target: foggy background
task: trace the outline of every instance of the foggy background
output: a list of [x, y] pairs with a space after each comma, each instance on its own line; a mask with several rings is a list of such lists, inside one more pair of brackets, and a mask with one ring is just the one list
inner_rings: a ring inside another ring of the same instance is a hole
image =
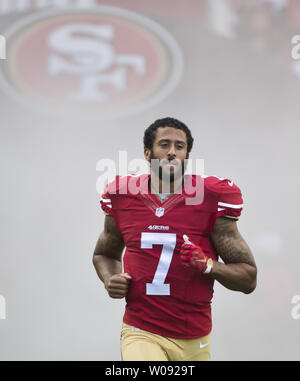
[[[206, 0], [163, 0], [150, 2], [145, 0], [94, 1], [0, 0], [0, 33], [7, 38], [7, 60], [0, 60], [0, 125], [1, 181], [0, 288], [2, 315], [0, 322], [0, 360], [120, 360], [119, 340], [125, 301], [109, 298], [92, 265], [92, 255], [96, 241], [103, 228], [104, 216], [100, 208], [96, 183], [101, 173], [96, 171], [97, 162], [105, 158], [118, 162], [119, 151], [128, 151], [128, 160], [143, 157], [143, 132], [155, 119], [170, 116], [180, 119], [190, 127], [195, 140], [191, 159], [204, 158], [206, 174], [230, 178], [242, 189], [245, 206], [237, 226], [253, 251], [258, 267], [258, 284], [254, 293], [247, 295], [227, 290], [216, 282], [213, 303], [212, 360], [299, 360], [300, 314], [297, 305], [300, 292], [298, 239], [299, 147], [299, 119], [300, 64], [291, 57], [291, 37], [300, 33], [300, 3], [295, 0]], [[75, 30], [64, 28], [73, 24], [86, 26]]]

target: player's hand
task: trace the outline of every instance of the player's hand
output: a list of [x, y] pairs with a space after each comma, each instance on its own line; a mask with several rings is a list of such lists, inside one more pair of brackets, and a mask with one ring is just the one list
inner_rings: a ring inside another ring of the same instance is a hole
[[185, 267], [189, 267], [195, 270], [206, 274], [211, 271], [213, 265], [213, 261], [204, 254], [201, 247], [191, 242], [188, 237], [184, 234], [183, 238], [185, 242], [181, 245], [180, 256], [182, 263]]
[[119, 273], [121, 274], [116, 274], [110, 277], [106, 284], [105, 283], [105, 287], [108, 293], [111, 298], [119, 298], [119, 299], [123, 298], [127, 295], [129, 287], [130, 282], [132, 278], [131, 277], [128, 273]]

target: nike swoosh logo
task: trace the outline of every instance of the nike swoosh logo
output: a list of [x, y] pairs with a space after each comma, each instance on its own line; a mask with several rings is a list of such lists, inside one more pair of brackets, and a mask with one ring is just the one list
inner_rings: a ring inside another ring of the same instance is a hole
[[228, 181], [229, 186], [233, 186], [233, 181], [229, 182]]
[[209, 343], [203, 344], [200, 342], [200, 349], [201, 349], [207, 346]]

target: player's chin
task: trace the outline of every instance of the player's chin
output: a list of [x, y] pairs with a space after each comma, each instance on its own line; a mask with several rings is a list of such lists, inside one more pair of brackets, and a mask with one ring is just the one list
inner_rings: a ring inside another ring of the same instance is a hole
[[183, 173], [182, 167], [177, 167], [173, 166], [169, 167], [167, 166], [163, 166], [161, 170], [161, 178], [167, 181], [173, 182], [173, 181], [182, 177]]

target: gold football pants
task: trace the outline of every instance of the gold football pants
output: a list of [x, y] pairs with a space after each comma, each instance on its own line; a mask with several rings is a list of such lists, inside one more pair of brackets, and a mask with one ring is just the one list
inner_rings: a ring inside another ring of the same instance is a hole
[[161, 336], [123, 323], [121, 334], [121, 346], [122, 360], [125, 361], [206, 361], [210, 360], [210, 334], [201, 338], [189, 339], [178, 339]]

